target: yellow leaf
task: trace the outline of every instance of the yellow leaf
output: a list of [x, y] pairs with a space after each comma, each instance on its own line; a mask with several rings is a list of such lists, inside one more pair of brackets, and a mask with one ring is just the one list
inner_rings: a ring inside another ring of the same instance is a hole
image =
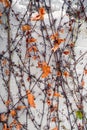
[[32, 93], [28, 90], [27, 90], [26, 94], [27, 92], [28, 102], [30, 106], [35, 108], [36, 106], [35, 102], [34, 101], [34, 97]]
[[27, 31], [31, 30], [31, 29], [30, 25], [22, 25], [22, 31]]

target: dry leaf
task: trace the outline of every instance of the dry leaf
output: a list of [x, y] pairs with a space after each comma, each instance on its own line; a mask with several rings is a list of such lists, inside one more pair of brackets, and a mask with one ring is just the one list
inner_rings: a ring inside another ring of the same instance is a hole
[[40, 15], [36, 15], [36, 16], [31, 18], [31, 21], [37, 21], [41, 19], [41, 16]]
[[52, 40], [57, 40], [59, 36], [58, 32], [55, 33], [50, 36], [51, 41]]
[[3, 126], [3, 129], [1, 130], [7, 130], [8, 129], [7, 126], [6, 122]]
[[3, 59], [2, 62], [2, 66], [5, 66], [7, 64], [7, 60], [5, 59]]
[[29, 38], [27, 42], [28, 43], [32, 43], [37, 41], [37, 39], [36, 39], [32, 37], [33, 38]]
[[17, 113], [16, 112], [15, 110], [11, 110], [10, 113], [12, 117], [15, 117]]
[[84, 74], [87, 75], [87, 69], [84, 69]]
[[46, 101], [49, 107], [51, 104], [51, 100], [50, 99], [46, 99], [48, 100]]
[[3, 3], [5, 7], [10, 7], [11, 5], [9, 1], [10, 0], [2, 0]]
[[22, 25], [22, 31], [27, 31], [31, 30], [31, 29], [30, 25]]
[[46, 78], [51, 72], [50, 66], [48, 66], [46, 62], [43, 62], [42, 65], [41, 70], [42, 68], [43, 73], [41, 77], [44, 78]]
[[51, 130], [58, 130], [58, 127], [56, 127]]
[[53, 48], [51, 50], [55, 52], [58, 50], [59, 46], [58, 44], [55, 44]]
[[56, 92], [54, 92], [53, 96], [56, 97], [62, 97], [62, 95], [60, 93]]
[[26, 94], [27, 92], [28, 102], [30, 106], [35, 108], [36, 106], [35, 102], [34, 101], [34, 97], [32, 93], [28, 90], [27, 90]]
[[8, 76], [10, 72], [9, 71], [7, 68], [5, 71], [6, 76]]
[[22, 126], [19, 122], [16, 126], [16, 130], [21, 130]]
[[12, 101], [9, 100], [5, 101], [5, 105], [8, 106], [11, 102]]
[[33, 21], [43, 20], [44, 18], [45, 10], [42, 6], [39, 10], [39, 14], [38, 14], [30, 19], [32, 20]]
[[0, 18], [0, 24], [2, 24], [2, 20]]
[[70, 51], [69, 50], [65, 50], [63, 53], [66, 55], [69, 55], [70, 53]]
[[10, 130], [12, 129], [8, 128], [6, 123], [4, 123], [3, 128], [2, 130]]
[[66, 71], [62, 74], [66, 77], [69, 77], [69, 72]]
[[56, 117], [53, 117], [51, 121], [54, 122], [56, 122]]
[[39, 10], [39, 15], [44, 15], [46, 12], [44, 8], [42, 6]]
[[85, 83], [84, 79], [83, 81], [82, 79], [81, 86], [84, 87]]
[[0, 0], [1, 4], [3, 1], [4, 0]]
[[17, 106], [16, 110], [17, 109], [18, 110], [25, 109], [27, 107], [25, 106]]
[[59, 77], [61, 76], [61, 72], [59, 70], [57, 73], [58, 78]]
[[27, 51], [27, 52], [31, 52], [32, 51], [37, 52], [38, 50], [36, 46], [32, 46], [28, 48]]
[[0, 12], [0, 18], [2, 16], [2, 12]]
[[6, 116], [3, 112], [3, 114], [1, 114], [1, 121], [3, 122], [7, 120], [7, 114]]

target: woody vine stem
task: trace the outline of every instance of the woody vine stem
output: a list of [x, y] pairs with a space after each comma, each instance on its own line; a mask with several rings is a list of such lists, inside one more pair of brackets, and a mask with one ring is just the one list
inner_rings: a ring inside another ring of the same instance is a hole
[[[86, 13], [85, 0], [81, 0], [76, 2], [76, 8], [73, 8], [74, 1], [64, 0], [62, 4], [61, 11], [55, 12], [57, 11], [52, 10], [52, 1], [47, 1], [49, 2], [37, 0], [29, 0], [26, 6], [26, 9], [22, 12], [18, 12], [15, 7], [16, 3], [12, 5], [8, 0], [0, 1], [0, 5], [2, 8], [0, 11], [0, 27], [2, 31], [0, 39], [4, 46], [1, 46], [0, 55], [0, 85], [2, 89], [0, 93], [0, 105], [1, 103], [4, 109], [0, 108], [0, 126], [2, 130], [27, 130], [31, 129], [36, 130], [87, 130], [87, 114], [85, 110], [87, 101], [87, 97], [85, 93], [87, 92], [85, 81], [87, 77], [87, 63], [82, 63], [87, 54], [87, 50], [83, 53], [79, 53], [79, 57], [77, 58], [75, 50], [77, 41], [80, 35], [80, 30], [82, 26], [87, 20]], [[77, 67], [82, 64], [83, 69], [81, 74], [79, 75]], [[5, 24], [3, 19], [5, 13], [7, 21]]]

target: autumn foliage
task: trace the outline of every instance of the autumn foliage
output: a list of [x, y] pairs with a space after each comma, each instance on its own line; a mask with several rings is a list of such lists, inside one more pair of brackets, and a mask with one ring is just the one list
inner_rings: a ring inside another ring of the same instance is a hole
[[[2, 31], [0, 35], [0, 82], [1, 91], [0, 92], [0, 103], [2, 107], [0, 109], [0, 128], [3, 130], [57, 130], [86, 130], [87, 124], [87, 116], [85, 110], [84, 110], [86, 102], [86, 94], [87, 90], [86, 88], [87, 68], [87, 62], [83, 64], [82, 62], [87, 53], [87, 52], [82, 53], [81, 50], [78, 58], [77, 58], [75, 49], [80, 30], [82, 24], [80, 20], [86, 20], [87, 20], [83, 3], [85, 3], [81, 0], [76, 11], [74, 11], [71, 5], [74, 3], [68, 0], [63, 1], [63, 4], [61, 8], [61, 16], [57, 12], [55, 17], [55, 11], [52, 10], [52, 1], [29, 0], [26, 6], [26, 9], [21, 12], [17, 11], [15, 4], [11, 3], [10, 0], [0, 0], [0, 7], [2, 7], [0, 10], [0, 28]], [[80, 65], [83, 65], [81, 73], [79, 75], [78, 69]], [[84, 16], [86, 18], [83, 19], [80, 11], [83, 8]], [[66, 8], [71, 9], [71, 12], [67, 11]], [[3, 16], [5, 18], [3, 21]]]

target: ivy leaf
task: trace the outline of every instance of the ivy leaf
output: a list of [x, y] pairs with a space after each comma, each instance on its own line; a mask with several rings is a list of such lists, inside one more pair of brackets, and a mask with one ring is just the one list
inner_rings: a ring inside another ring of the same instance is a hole
[[82, 111], [78, 110], [77, 112], [76, 110], [76, 116], [78, 119], [82, 119], [83, 117]]

